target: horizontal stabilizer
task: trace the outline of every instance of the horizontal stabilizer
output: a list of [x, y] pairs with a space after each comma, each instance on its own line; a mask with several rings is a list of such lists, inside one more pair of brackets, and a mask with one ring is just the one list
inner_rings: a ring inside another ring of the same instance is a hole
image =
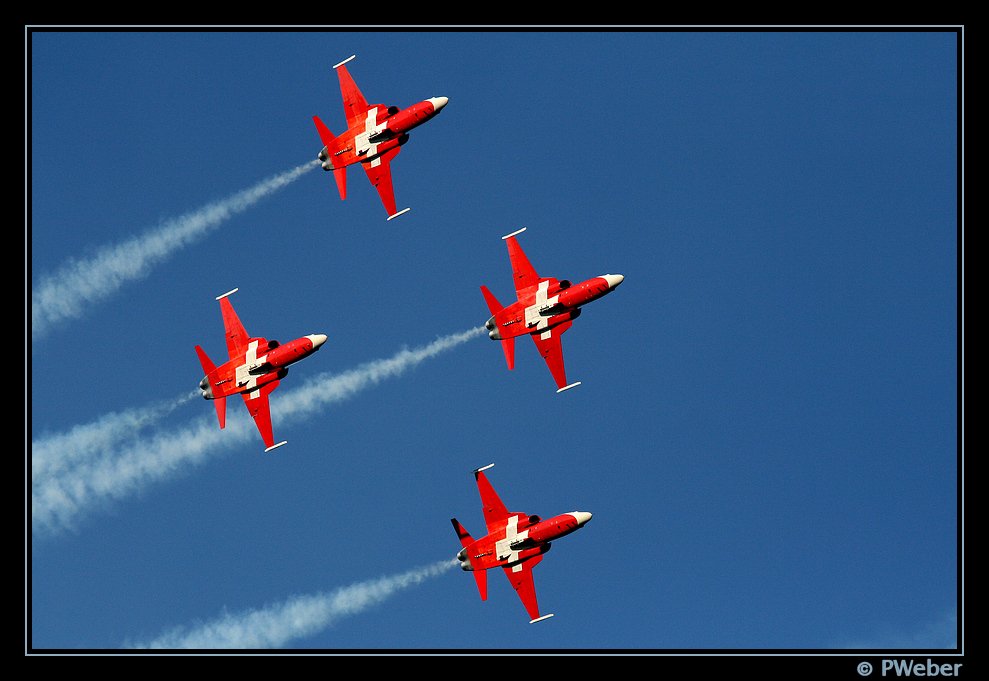
[[487, 600], [487, 572], [484, 570], [473, 570], [470, 558], [466, 553], [466, 549], [473, 543], [473, 539], [467, 531], [459, 522], [455, 517], [450, 519], [461, 543], [464, 548], [458, 556], [458, 559], [466, 561], [464, 569], [470, 569], [473, 575], [482, 601]]
[[321, 140], [328, 149], [332, 147], [335, 137], [332, 133], [319, 117], [314, 115], [313, 120]]
[[351, 55], [351, 56], [340, 62], [334, 65], [333, 68], [335, 69], [343, 65], [356, 58], [356, 55]]
[[[194, 346], [204, 372], [206, 380], [209, 381], [216, 369], [214, 364], [199, 345]], [[219, 424], [220, 429], [225, 429], [225, 413], [226, 401], [225, 397], [213, 397], [213, 401]], [[216, 394], [212, 391], [217, 384], [210, 383], [210, 395]], [[223, 295], [229, 295], [232, 291]]]
[[473, 473], [477, 473], [491, 468], [496, 464], [493, 463], [488, 464], [488, 465], [478, 468], [473, 471]]
[[525, 231], [526, 229], [524, 226], [523, 228], [502, 237], [503, 240], [506, 240], [511, 237], [521, 233]]
[[334, 168], [334, 178], [338, 187], [338, 190], [342, 200], [345, 200], [346, 196], [346, 167]]
[[202, 348], [198, 344], [195, 347], [199, 360], [204, 371], [207, 376], [215, 370], [215, 366]]
[[459, 522], [456, 518], [452, 518], [451, 521], [459, 539], [463, 547], [466, 547], [474, 541], [467, 531]]
[[511, 371], [514, 367], [514, 360], [515, 338], [511, 337], [501, 341], [503, 350], [505, 355], [508, 368]]
[[239, 290], [239, 287], [231, 290], [215, 298], [216, 300], [220, 300], [230, 295], [231, 295]]
[[502, 308], [502, 307], [495, 297], [486, 286], [482, 285], [480, 288], [490, 312], [493, 315], [497, 314]]
[[471, 572], [473, 573], [475, 579], [481, 600], [486, 602], [487, 598], [487, 571], [483, 570], [476, 570]]
[[[318, 116], [313, 115], [313, 120], [318, 132], [320, 138], [327, 150], [332, 150], [336, 145], [334, 135]], [[334, 177], [342, 200], [346, 199], [346, 165], [339, 167], [333, 167]], [[337, 151], [333, 155], [335, 156], [342, 152]], [[331, 169], [324, 165], [325, 170]], [[320, 158], [324, 158], [321, 153]]]
[[463, 569], [471, 571], [473, 575], [482, 601], [487, 600], [487, 573], [484, 569], [474, 571], [470, 556], [467, 553], [467, 548], [472, 545], [474, 540], [463, 526], [459, 522], [456, 518], [450, 518], [459, 539], [464, 548], [458, 554], [458, 560], [464, 561], [462, 565]]
[[213, 400], [219, 423], [220, 430], [225, 428], [225, 415], [226, 397], [221, 397]]
[[391, 215], [385, 220], [389, 221], [400, 216], [405, 213], [409, 212], [412, 208], [408, 207]]
[[286, 444], [287, 444], [287, 440], [283, 440], [283, 441], [277, 443], [265, 449], [264, 452], [267, 453], [273, 450]]
[[554, 615], [555, 614], [552, 613], [530, 620], [530, 624], [532, 624], [545, 620], [554, 616]]
[[580, 385], [581, 383], [582, 382], [578, 381], [576, 382], [575, 382], [558, 389], [556, 392], [559, 393], [570, 389]]

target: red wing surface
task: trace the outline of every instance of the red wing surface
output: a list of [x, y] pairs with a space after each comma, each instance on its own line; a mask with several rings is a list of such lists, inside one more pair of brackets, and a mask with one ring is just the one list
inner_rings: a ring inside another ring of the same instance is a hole
[[242, 355], [248, 343], [249, 336], [241, 322], [228, 298], [224, 297], [219, 300], [225, 331], [225, 336], [230, 359], [236, 358]]
[[543, 557], [537, 556], [522, 563], [510, 567], [506, 566], [503, 568], [507, 577], [519, 596], [532, 621], [539, 618], [539, 612], [532, 573], [532, 569]]
[[356, 127], [364, 129], [364, 120], [368, 107], [366, 100], [347, 70], [345, 66], [339, 66], [337, 69], [348, 128], [352, 129]]
[[377, 158], [369, 162], [361, 164], [365, 171], [371, 183], [377, 191], [390, 217], [396, 214], [396, 205], [394, 196], [390, 166], [390, 161], [400, 152], [400, 147], [394, 147]]
[[539, 282], [539, 277], [514, 235], [506, 239], [510, 259], [513, 271], [513, 276], [516, 292], [528, 287], [537, 285]]
[[567, 321], [541, 334], [531, 334], [541, 356], [545, 361], [559, 389], [567, 386], [561, 340], [562, 333], [570, 327], [573, 322]]
[[489, 533], [498, 528], [504, 526], [506, 518], [510, 515], [505, 506], [487, 479], [483, 472], [477, 471], [475, 475], [482, 503], [484, 519]]
[[273, 437], [269, 401], [268, 395], [279, 385], [278, 379], [265, 384], [257, 390], [249, 393], [242, 393], [245, 404], [259, 431], [267, 448], [273, 447], [274, 442]]

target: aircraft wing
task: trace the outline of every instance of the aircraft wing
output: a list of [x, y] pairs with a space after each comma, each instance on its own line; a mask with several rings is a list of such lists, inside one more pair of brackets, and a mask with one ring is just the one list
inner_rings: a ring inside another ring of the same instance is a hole
[[364, 129], [365, 115], [369, 107], [365, 98], [344, 65], [339, 65], [337, 69], [348, 128], [348, 130], [357, 126]]
[[545, 361], [559, 389], [562, 389], [567, 386], [562, 349], [561, 336], [572, 324], [569, 320], [540, 334], [531, 335], [540, 354]]
[[269, 401], [269, 394], [279, 385], [279, 380], [275, 380], [263, 385], [257, 390], [242, 394], [246, 406], [258, 429], [266, 446], [266, 451], [275, 447], [273, 437]]
[[531, 264], [514, 235], [505, 238], [513, 272], [513, 276], [516, 292], [528, 287], [538, 285], [540, 278]]
[[484, 519], [489, 533], [504, 525], [505, 520], [510, 514], [501, 500], [482, 471], [479, 470], [474, 472], [478, 487], [482, 503]]
[[371, 183], [375, 187], [390, 218], [396, 215], [396, 205], [394, 196], [390, 166], [390, 161], [400, 152], [400, 147], [396, 146], [370, 162], [361, 163]]
[[225, 335], [229, 357], [233, 359], [239, 356], [243, 355], [244, 349], [247, 346], [249, 337], [246, 331], [228, 298], [224, 297], [220, 299], [221, 312], [225, 330]]
[[512, 566], [504, 566], [504, 571], [513, 588], [515, 589], [532, 621], [540, 619], [532, 572], [532, 568], [542, 560], [542, 554]]

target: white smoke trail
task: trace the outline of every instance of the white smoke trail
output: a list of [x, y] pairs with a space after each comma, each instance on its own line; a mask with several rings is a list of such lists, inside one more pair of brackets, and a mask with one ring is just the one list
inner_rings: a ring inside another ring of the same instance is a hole
[[[35, 532], [53, 532], [73, 527], [78, 516], [97, 504], [126, 497], [143, 489], [146, 485], [185, 473], [192, 464], [197, 464], [225, 449], [251, 441], [261, 446], [260, 437], [243, 410], [232, 411], [230, 403], [226, 429], [219, 430], [214, 413], [176, 432], [161, 433], [138, 441], [120, 450], [104, 449], [87, 456], [78, 456], [67, 466], [49, 466], [44, 474], [32, 477], [32, 527]], [[323, 374], [297, 390], [273, 397], [279, 415], [303, 418], [316, 412], [324, 405], [346, 400], [362, 390], [389, 378], [397, 377], [421, 363], [486, 331], [482, 326], [467, 331], [442, 337], [427, 345], [412, 350], [404, 349], [390, 358], [373, 361], [338, 375]]]
[[81, 316], [86, 306], [109, 296], [126, 283], [147, 276], [150, 267], [164, 260], [177, 250], [193, 242], [235, 215], [244, 211], [262, 199], [290, 183], [319, 164], [317, 159], [267, 179], [245, 190], [168, 221], [158, 227], [118, 244], [104, 247], [92, 257], [84, 260], [71, 259], [52, 275], [46, 275], [32, 291], [32, 342], [41, 337], [56, 323]]
[[95, 457], [102, 452], [127, 440], [136, 440], [143, 429], [159, 421], [180, 406], [201, 395], [198, 389], [177, 398], [158, 402], [148, 406], [105, 415], [91, 423], [76, 426], [65, 433], [44, 436], [32, 442], [32, 460], [31, 469], [33, 482], [43, 476], [50, 476], [71, 465], [76, 465], [81, 459]]
[[304, 418], [318, 410], [325, 404], [339, 402], [347, 399], [357, 392], [403, 373], [409, 368], [418, 364], [487, 331], [484, 327], [477, 327], [464, 332], [443, 337], [426, 346], [412, 350], [404, 349], [390, 358], [366, 363], [346, 372], [336, 375], [326, 372], [311, 379], [299, 389], [285, 395], [279, 402], [279, 409], [294, 417]]
[[418, 584], [426, 579], [442, 574], [458, 564], [456, 558], [417, 568], [401, 574], [358, 583], [328, 593], [294, 596], [280, 603], [235, 614], [227, 614], [208, 622], [190, 627], [178, 627], [149, 642], [124, 646], [130, 648], [175, 649], [250, 649], [283, 647], [290, 640], [311, 635], [331, 625], [342, 617], [358, 614], [384, 601], [398, 592]]
[[226, 445], [246, 440], [249, 433], [246, 422], [228, 421], [226, 431], [220, 431], [214, 417], [200, 419], [177, 434], [160, 434], [133, 444], [120, 451], [106, 450], [90, 457], [83, 457], [73, 465], [55, 470], [32, 479], [32, 531], [54, 531], [74, 528], [77, 517], [95, 505], [122, 498], [139, 491], [148, 483], [178, 474], [185, 464], [200, 464], [210, 453], [217, 453]]

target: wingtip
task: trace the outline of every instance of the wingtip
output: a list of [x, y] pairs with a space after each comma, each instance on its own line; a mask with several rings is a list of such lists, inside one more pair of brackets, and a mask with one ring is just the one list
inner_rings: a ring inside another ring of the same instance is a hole
[[391, 215], [385, 221], [390, 221], [395, 218], [396, 218], [410, 211], [412, 207], [408, 207]]
[[215, 298], [216, 300], [220, 300], [226, 297], [231, 295], [239, 290], [239, 286]]
[[549, 613], [551, 614], [544, 615], [540, 617], [530, 620], [529, 624], [532, 624], [545, 620], [549, 618], [554, 617], [554, 613]]
[[271, 446], [266, 448], [263, 452], [267, 453], [284, 445], [287, 444], [287, 440], [284, 440]]
[[526, 231], [526, 227], [522, 227], [522, 228], [513, 232], [502, 237], [503, 240], [505, 240], [523, 232]]
[[556, 393], [558, 394], [580, 385], [581, 385], [581, 380], [557, 389]]
[[490, 464], [484, 466], [476, 469], [472, 472], [475, 474], [479, 473], [483, 471], [491, 468], [495, 465], [494, 463], [490, 463]]
[[344, 60], [334, 65], [333, 68], [336, 69], [352, 60], [356, 58], [356, 54], [352, 55]]

